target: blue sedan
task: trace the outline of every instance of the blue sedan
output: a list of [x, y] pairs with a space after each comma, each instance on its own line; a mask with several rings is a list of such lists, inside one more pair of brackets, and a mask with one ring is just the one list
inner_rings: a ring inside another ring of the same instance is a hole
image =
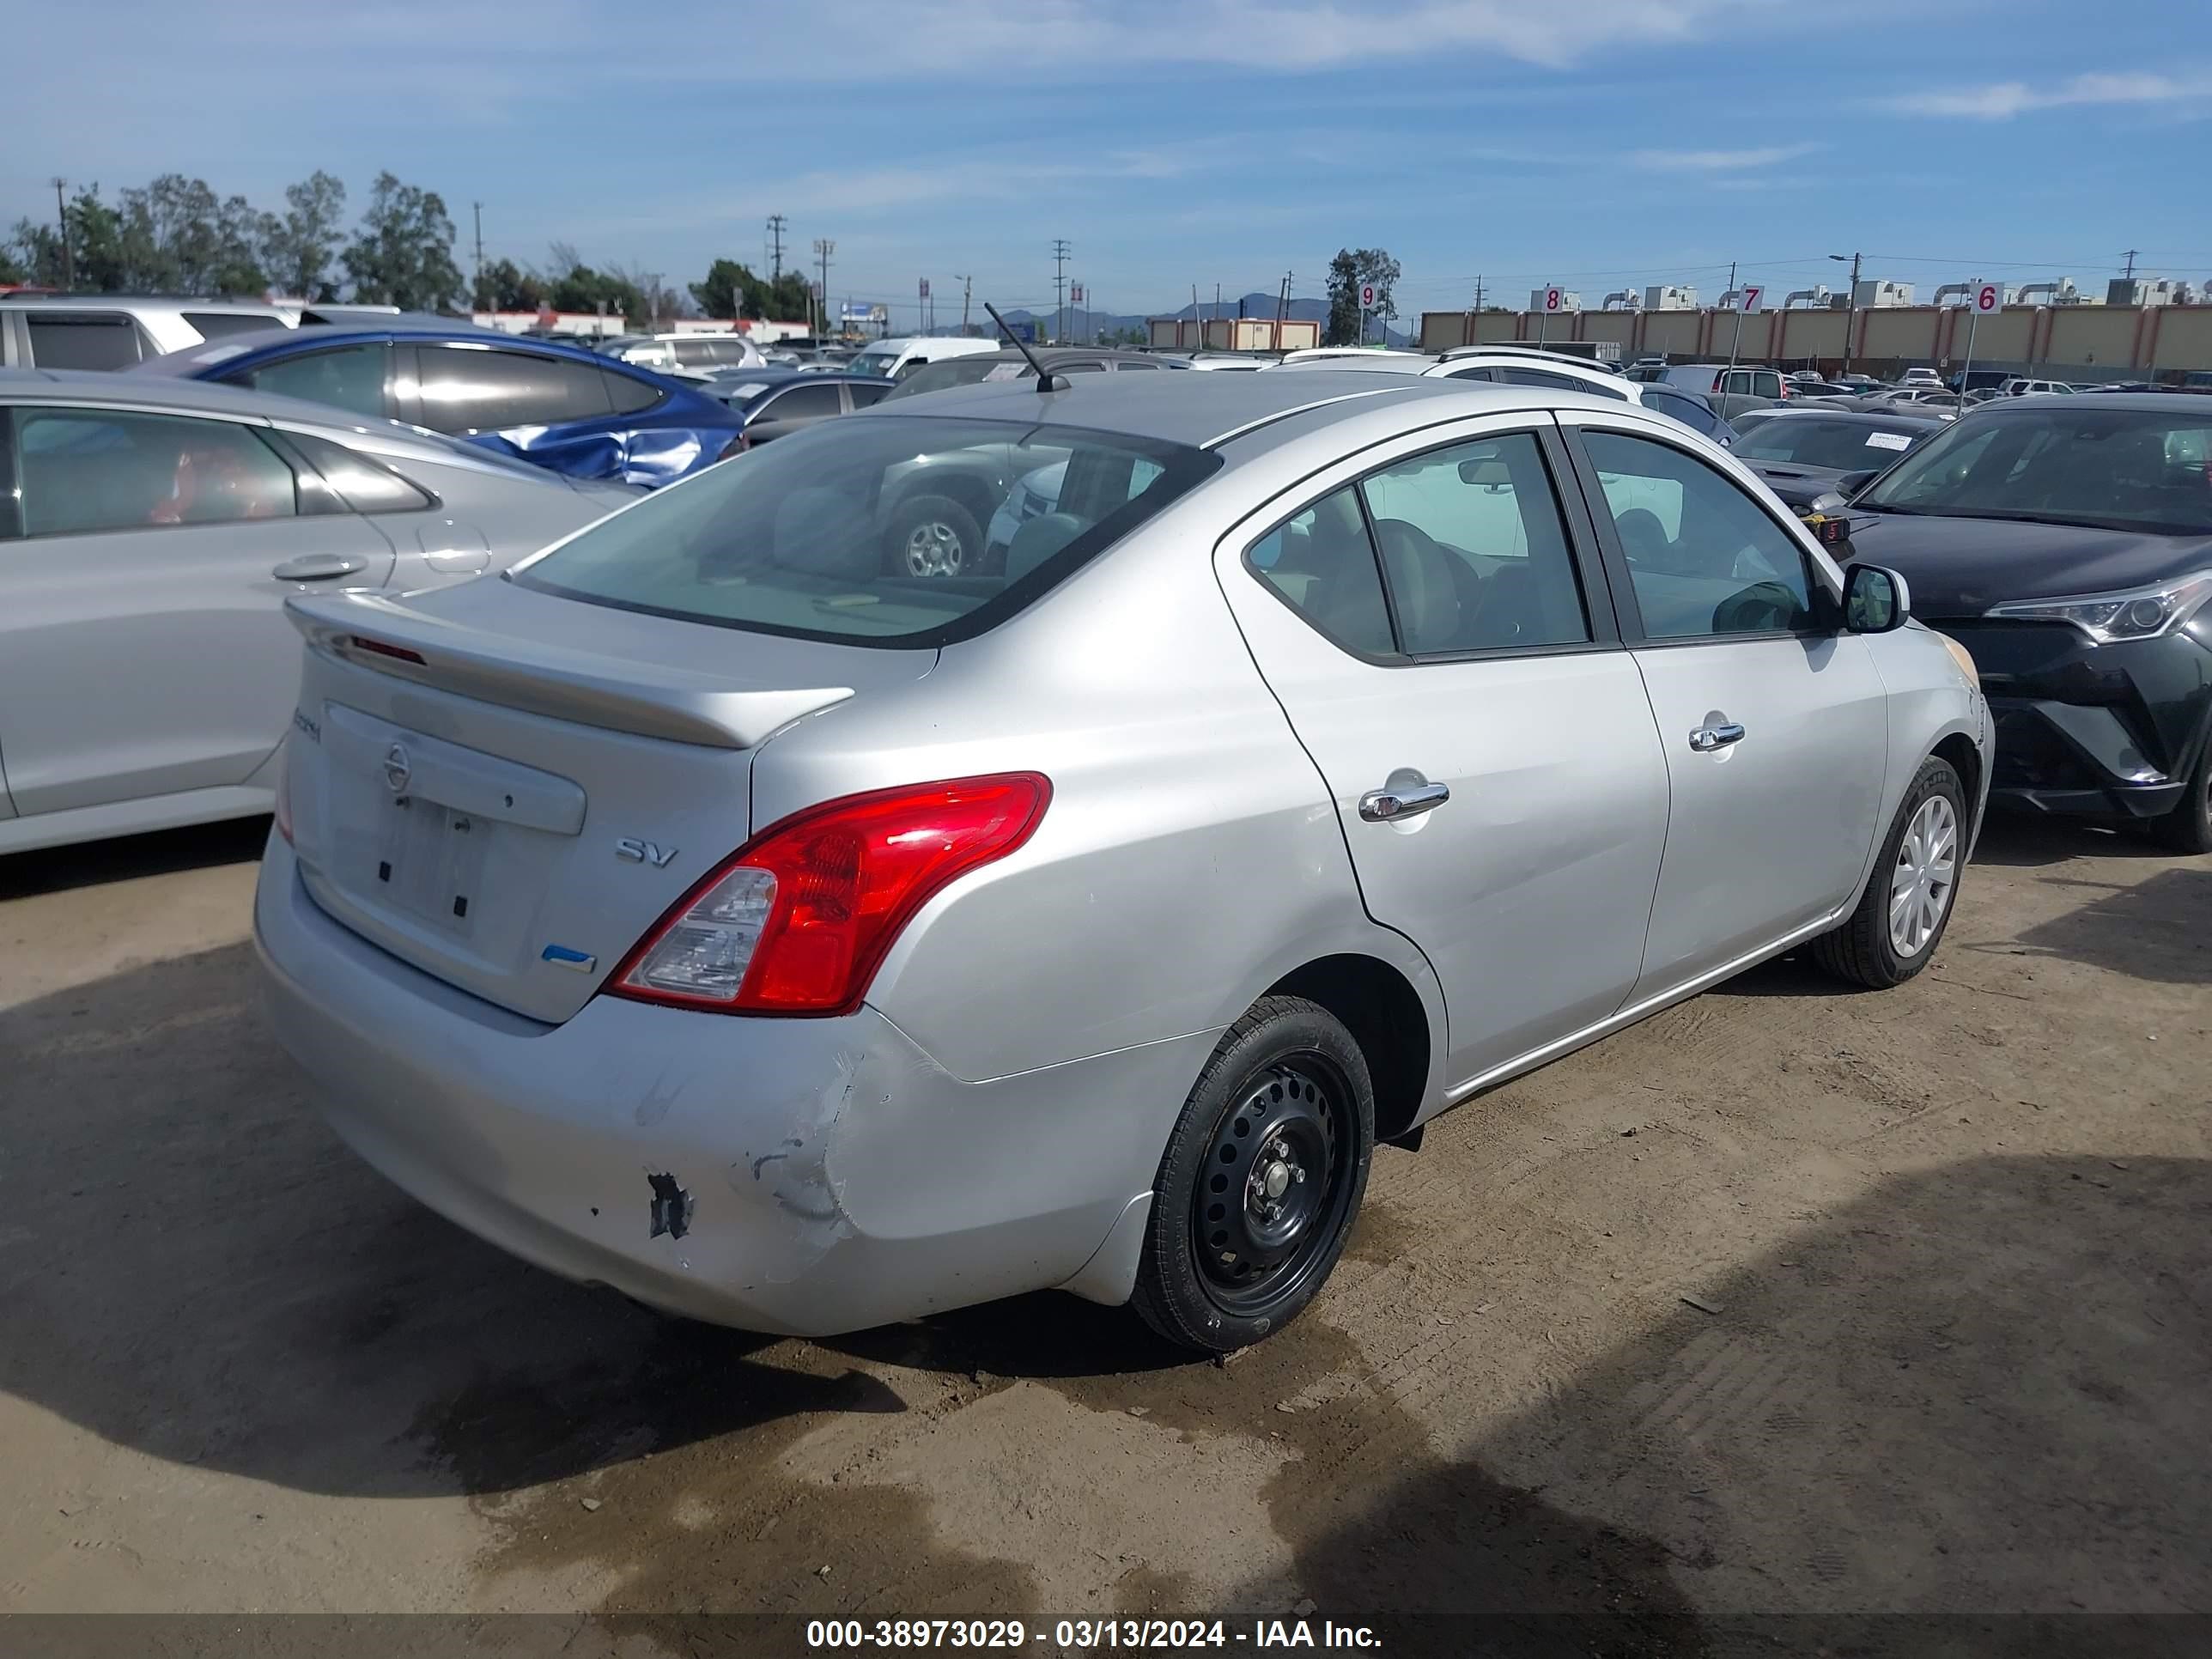
[[312, 326], [237, 335], [149, 360], [131, 371], [248, 386], [422, 426], [580, 478], [611, 478], [649, 487], [668, 483], [711, 465], [733, 448], [744, 418], [704, 390], [577, 347], [427, 319], [395, 318], [371, 325]]

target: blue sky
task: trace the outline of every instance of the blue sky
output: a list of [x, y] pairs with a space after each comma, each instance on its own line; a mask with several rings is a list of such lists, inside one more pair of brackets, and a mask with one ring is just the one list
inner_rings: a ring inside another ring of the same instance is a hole
[[1468, 304], [1476, 277], [1515, 304], [1548, 278], [1584, 295], [1671, 280], [1717, 296], [1732, 258], [1778, 295], [1839, 275], [1826, 252], [1866, 251], [1867, 273], [1918, 282], [2070, 276], [2099, 292], [2130, 246], [2149, 272], [2212, 280], [2212, 33], [2204, 2], [2132, 8], [2063, 0], [808, 0], [806, 4], [372, 0], [348, 6], [97, 0], [30, 8], [9, 23], [9, 141], [0, 158], [0, 219], [52, 214], [52, 174], [118, 188], [175, 169], [276, 206], [284, 184], [321, 167], [346, 179], [356, 210], [380, 168], [445, 195], [469, 264], [470, 203], [483, 201], [486, 254], [540, 262], [550, 240], [686, 283], [719, 253], [763, 264], [766, 215], [786, 214], [787, 250], [834, 238], [831, 294], [913, 307], [916, 277], [932, 277], [941, 322], [963, 271], [1000, 305], [1050, 305], [1054, 236], [1073, 242], [1070, 274], [1103, 310], [1141, 312], [1277, 284], [1317, 296], [1340, 246], [1382, 246], [1401, 261], [1401, 313]]

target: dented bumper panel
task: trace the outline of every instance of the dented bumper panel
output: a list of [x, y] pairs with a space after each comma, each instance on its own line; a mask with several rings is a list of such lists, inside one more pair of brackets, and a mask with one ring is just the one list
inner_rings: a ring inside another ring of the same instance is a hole
[[257, 897], [256, 936], [276, 1032], [313, 1079], [315, 1102], [343, 1139], [401, 1188], [465, 1227], [544, 1267], [688, 1316], [749, 1328], [823, 1335], [1064, 1283], [1085, 1267], [1133, 1196], [1149, 1189], [1160, 1141], [1131, 1134], [1132, 1102], [1180, 1100], [1211, 1042], [1201, 1036], [981, 1084], [956, 1080], [872, 1009], [841, 1019], [742, 1019], [597, 998], [563, 1024], [545, 1026], [471, 996], [387, 955], [324, 915], [300, 883], [289, 848], [272, 836]]

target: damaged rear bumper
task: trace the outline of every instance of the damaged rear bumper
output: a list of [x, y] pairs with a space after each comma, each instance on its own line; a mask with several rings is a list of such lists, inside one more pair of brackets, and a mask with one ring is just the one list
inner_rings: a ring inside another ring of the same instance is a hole
[[1103, 1281], [1092, 1259], [1152, 1181], [1161, 1148], [1130, 1133], [1130, 1100], [1179, 1102], [1212, 1043], [1206, 1033], [987, 1082], [957, 1080], [872, 1008], [836, 1020], [732, 1018], [598, 997], [567, 1023], [553, 1027], [516, 1016], [414, 969], [345, 929], [318, 908], [299, 880], [290, 848], [272, 835], [257, 896], [255, 935], [276, 1036], [314, 1081], [316, 1103], [338, 1133], [370, 1164], [424, 1204], [513, 1254], [570, 1279], [605, 1284], [652, 1306], [719, 1323], [796, 1334], [825, 1335], [1066, 1283], [1103, 1301], [1127, 1295], [1118, 1265]]

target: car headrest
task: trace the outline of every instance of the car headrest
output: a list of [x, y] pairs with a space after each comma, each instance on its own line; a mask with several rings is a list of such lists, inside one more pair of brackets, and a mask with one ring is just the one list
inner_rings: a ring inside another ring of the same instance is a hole
[[1005, 558], [1005, 577], [1008, 582], [1018, 580], [1061, 550], [1086, 528], [1082, 520], [1070, 514], [1055, 512], [1040, 515], [1023, 525], [1010, 542]]

